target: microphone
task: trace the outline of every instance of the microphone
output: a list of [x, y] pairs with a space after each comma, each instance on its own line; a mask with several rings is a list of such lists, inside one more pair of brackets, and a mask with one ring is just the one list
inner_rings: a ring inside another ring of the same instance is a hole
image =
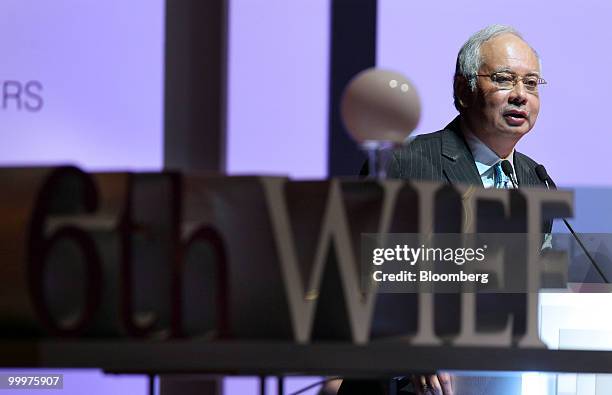
[[501, 166], [502, 170], [504, 173], [510, 180], [512, 184], [515, 189], [518, 188], [518, 182], [515, 177], [514, 174], [513, 168], [511, 164], [508, 160], [502, 160], [501, 162]]
[[[587, 257], [600, 276], [601, 276], [605, 283], [610, 283], [584, 245], [581, 240], [575, 232], [573, 228], [565, 218], [562, 219], [565, 225], [571, 233]], [[544, 182], [548, 190], [557, 189], [555, 184], [551, 178], [548, 174], [545, 167], [539, 163], [534, 169], [539, 179]], [[502, 165], [503, 168], [503, 162]]]
[[539, 164], [534, 168], [534, 169], [539, 179], [544, 182], [547, 188], [550, 189], [557, 189], [556, 185], [548, 174], [545, 167], [543, 165]]

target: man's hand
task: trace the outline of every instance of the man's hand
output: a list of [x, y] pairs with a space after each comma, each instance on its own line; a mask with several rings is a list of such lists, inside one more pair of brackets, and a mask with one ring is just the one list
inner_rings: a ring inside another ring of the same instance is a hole
[[449, 373], [440, 372], [432, 375], [416, 375], [412, 377], [412, 383], [417, 395], [453, 395], [454, 393], [452, 387], [452, 379]]

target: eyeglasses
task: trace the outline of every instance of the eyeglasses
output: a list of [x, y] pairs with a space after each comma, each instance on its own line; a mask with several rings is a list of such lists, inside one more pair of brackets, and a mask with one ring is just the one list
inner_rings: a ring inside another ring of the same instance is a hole
[[547, 84], [545, 80], [537, 76], [533, 75], [529, 75], [521, 77], [513, 73], [505, 72], [497, 72], [490, 75], [478, 75], [476, 76], [490, 78], [493, 83], [500, 89], [507, 90], [513, 89], [519, 81], [522, 81], [524, 86], [527, 91], [533, 92], [537, 92], [538, 88], [538, 85]]

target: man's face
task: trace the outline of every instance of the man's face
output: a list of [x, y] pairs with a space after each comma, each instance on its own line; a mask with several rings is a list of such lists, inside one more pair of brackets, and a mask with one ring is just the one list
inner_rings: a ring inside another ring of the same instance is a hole
[[[540, 104], [538, 92], [528, 90], [522, 82], [518, 82], [512, 89], [500, 89], [491, 78], [479, 76], [477, 80], [477, 87], [475, 92], [469, 92], [467, 100], [468, 104], [465, 114], [468, 118], [472, 128], [478, 132], [517, 140], [530, 131], [535, 124], [539, 112]], [[539, 63], [535, 54], [523, 40], [511, 34], [503, 34], [483, 43], [480, 52], [483, 63], [478, 72], [479, 75], [491, 75], [498, 72], [505, 72], [522, 77], [529, 75], [540, 76]]]

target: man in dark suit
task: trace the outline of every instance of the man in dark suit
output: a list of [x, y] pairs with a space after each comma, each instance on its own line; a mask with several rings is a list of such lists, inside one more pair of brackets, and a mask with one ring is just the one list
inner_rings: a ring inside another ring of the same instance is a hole
[[[442, 130], [433, 133], [417, 136], [410, 145], [404, 147], [393, 155], [387, 170], [387, 177], [392, 178], [418, 180], [440, 181], [453, 184], [459, 183], [493, 187], [493, 185], [485, 185], [473, 154], [462, 131], [461, 123], [462, 117], [458, 116]], [[546, 186], [538, 177], [534, 170], [537, 163], [526, 155], [514, 150], [513, 165], [519, 186]], [[492, 164], [490, 172], [482, 172], [490, 174], [491, 181], [494, 181], [495, 172]]]
[[[474, 34], [463, 46], [458, 54], [453, 86], [455, 106], [459, 114], [448, 126], [437, 132], [418, 136], [410, 143], [394, 154], [386, 171], [390, 178], [437, 181], [478, 185], [487, 188], [512, 188], [512, 182], [501, 168], [501, 160], [508, 160], [513, 166], [514, 176], [520, 186], [544, 186], [535, 173], [536, 162], [527, 156], [516, 151], [515, 147], [519, 140], [529, 132], [535, 124], [540, 108], [539, 87], [546, 82], [540, 77], [540, 62], [537, 54], [512, 27], [492, 25]], [[521, 318], [524, 307], [524, 295], [498, 295], [497, 299], [481, 297], [479, 310], [490, 318], [486, 326], [494, 328], [496, 321], [503, 322], [508, 313], [515, 314], [515, 334], [524, 332], [524, 322]], [[520, 393], [520, 380], [478, 381], [455, 387], [458, 395], [487, 393], [499, 395]], [[452, 381], [446, 373], [414, 377], [411, 390], [419, 394], [454, 394]], [[347, 381], [342, 386], [338, 394], [384, 394], [387, 387], [383, 382]], [[543, 230], [548, 233], [552, 224], [548, 223]], [[457, 302], [449, 299], [448, 305]]]

